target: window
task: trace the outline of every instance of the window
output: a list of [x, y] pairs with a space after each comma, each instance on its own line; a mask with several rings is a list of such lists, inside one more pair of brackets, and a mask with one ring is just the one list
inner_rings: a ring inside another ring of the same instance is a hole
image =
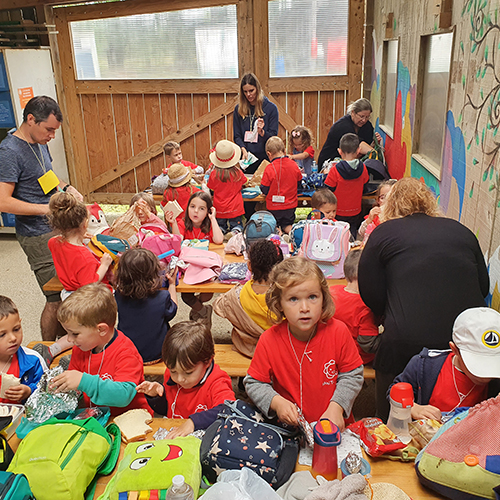
[[70, 23], [78, 79], [180, 79], [203, 78], [238, 78], [238, 55], [237, 22], [236, 5], [225, 6], [204, 8], [103, 19], [80, 21]]
[[395, 111], [396, 101], [397, 81], [398, 46], [398, 40], [391, 40], [384, 43], [383, 70], [382, 93], [384, 101], [382, 106], [381, 121], [384, 130], [393, 138]]
[[296, 77], [330, 75], [347, 75], [348, 23], [349, 0], [276, 0], [271, 0], [268, 5], [269, 39], [269, 61], [271, 77]]
[[418, 154], [416, 159], [435, 175], [440, 178], [446, 116], [448, 101], [449, 78], [453, 39], [452, 32], [422, 37], [421, 54], [421, 65], [423, 69], [419, 82], [421, 90], [419, 111], [420, 122], [418, 130], [417, 152]]

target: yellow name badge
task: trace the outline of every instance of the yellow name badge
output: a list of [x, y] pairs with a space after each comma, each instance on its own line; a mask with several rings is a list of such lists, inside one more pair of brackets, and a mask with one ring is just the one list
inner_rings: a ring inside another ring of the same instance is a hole
[[44, 193], [47, 194], [59, 185], [60, 182], [56, 174], [52, 170], [48, 170], [47, 172], [38, 179], [38, 181]]

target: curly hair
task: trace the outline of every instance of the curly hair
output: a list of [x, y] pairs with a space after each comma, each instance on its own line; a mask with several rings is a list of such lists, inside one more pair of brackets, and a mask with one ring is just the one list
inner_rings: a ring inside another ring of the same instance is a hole
[[406, 217], [415, 213], [423, 213], [429, 216], [434, 217], [442, 216], [435, 197], [425, 184], [414, 178], [407, 177], [399, 180], [393, 185], [382, 208], [380, 219], [382, 222], [389, 220]]
[[190, 370], [197, 364], [201, 362], [205, 363], [211, 360], [215, 354], [215, 349], [212, 335], [206, 324], [200, 321], [182, 321], [172, 326], [165, 338], [162, 348], [162, 359], [167, 367], [171, 369], [175, 368], [178, 363], [183, 370]]
[[52, 196], [49, 202], [49, 212], [48, 217], [50, 225], [56, 230], [60, 231], [63, 235], [73, 230], [80, 228], [88, 219], [88, 213], [86, 205], [82, 202], [78, 201], [72, 194], [65, 192], [58, 192]]
[[116, 289], [123, 295], [138, 300], [143, 299], [155, 293], [160, 288], [161, 282], [159, 275], [160, 269], [159, 261], [156, 255], [148, 249], [140, 248], [134, 248], [128, 250], [123, 253], [119, 260], [116, 278]]
[[270, 279], [271, 285], [266, 293], [266, 304], [268, 308], [268, 318], [272, 323], [277, 324], [281, 323], [285, 318], [282, 307], [281, 302], [283, 291], [306, 281], [316, 278], [322, 291], [323, 299], [321, 321], [324, 322], [328, 321], [335, 313], [335, 306], [329, 290], [328, 284], [323, 273], [315, 263], [299, 256], [295, 256], [287, 259], [276, 265], [270, 273]]
[[274, 266], [283, 260], [283, 254], [281, 248], [272, 241], [266, 239], [262, 239], [254, 242], [251, 246], [248, 253], [249, 259], [254, 281], [260, 282], [263, 281], [268, 281], [270, 273]]
[[292, 152], [294, 147], [293, 140], [296, 139], [300, 139], [305, 149], [313, 144], [313, 135], [311, 130], [307, 127], [298, 125], [290, 133], [290, 149]]
[[189, 208], [191, 201], [195, 198], [199, 198], [205, 202], [207, 206], [207, 214], [201, 225], [201, 230], [206, 234], [210, 233], [211, 227], [211, 221], [209, 217], [209, 214], [213, 206], [212, 198], [209, 194], [202, 191], [195, 191], [189, 198], [185, 213], [185, 227], [186, 231], [193, 231], [193, 223], [189, 217]]

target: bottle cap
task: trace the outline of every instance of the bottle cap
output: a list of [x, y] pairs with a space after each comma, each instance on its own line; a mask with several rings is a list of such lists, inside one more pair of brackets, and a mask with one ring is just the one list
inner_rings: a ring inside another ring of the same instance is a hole
[[185, 483], [185, 479], [183, 475], [177, 475], [173, 477], [172, 481], [172, 485], [176, 487], [180, 487]]
[[414, 398], [413, 389], [410, 383], [401, 382], [394, 384], [391, 388], [390, 393], [391, 403], [393, 403], [397, 406], [404, 408], [408, 408], [413, 406], [414, 402]]
[[313, 429], [314, 441], [321, 446], [329, 447], [334, 446], [338, 446], [341, 441], [341, 434], [339, 428], [328, 419], [320, 419], [316, 424]]

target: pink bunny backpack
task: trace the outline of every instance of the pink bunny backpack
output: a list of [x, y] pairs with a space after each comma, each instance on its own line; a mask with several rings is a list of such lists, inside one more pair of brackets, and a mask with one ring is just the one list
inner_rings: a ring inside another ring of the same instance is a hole
[[343, 265], [349, 249], [350, 225], [345, 222], [324, 219], [307, 224], [304, 228], [303, 238], [299, 253], [307, 259], [315, 262], [320, 268], [327, 279], [337, 279], [344, 278], [344, 274]]

